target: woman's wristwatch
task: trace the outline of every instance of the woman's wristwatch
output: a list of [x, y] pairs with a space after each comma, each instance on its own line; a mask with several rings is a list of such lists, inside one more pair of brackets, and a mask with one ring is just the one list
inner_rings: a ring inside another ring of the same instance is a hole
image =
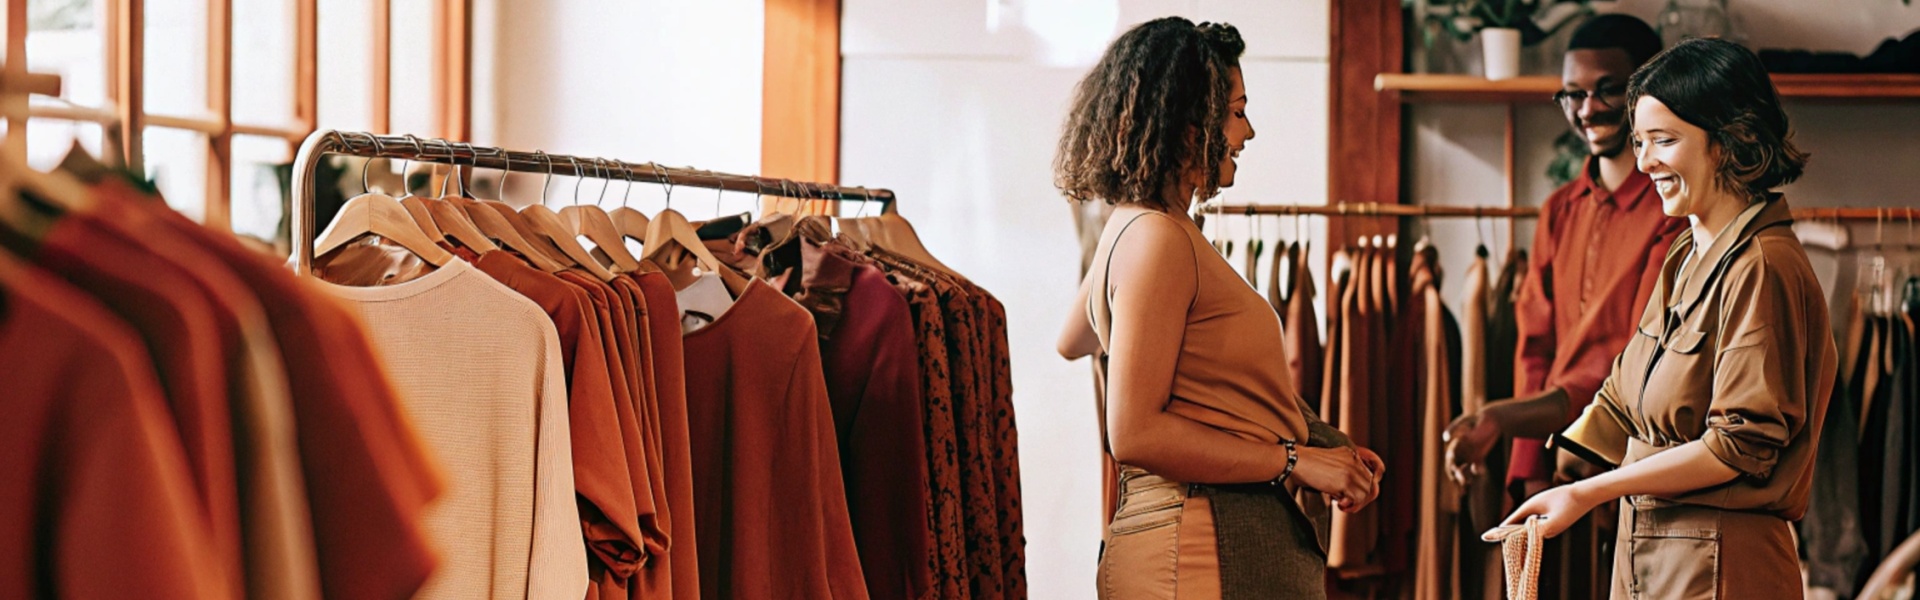
[[1287, 450], [1287, 463], [1281, 474], [1271, 481], [1270, 484], [1277, 487], [1282, 486], [1291, 475], [1297, 464], [1299, 456], [1297, 451], [1296, 442], [1291, 440], [1282, 440], [1281, 443]]

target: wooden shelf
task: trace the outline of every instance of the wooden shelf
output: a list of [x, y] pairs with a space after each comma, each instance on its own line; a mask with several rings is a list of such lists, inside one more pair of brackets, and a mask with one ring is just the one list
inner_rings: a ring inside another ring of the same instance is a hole
[[[1402, 101], [1410, 103], [1446, 102], [1459, 103], [1548, 103], [1561, 85], [1560, 78], [1549, 76], [1527, 76], [1495, 81], [1472, 75], [1383, 73], [1375, 77], [1374, 86], [1377, 91], [1398, 91]], [[1783, 98], [1832, 102], [1885, 102], [1920, 101], [1920, 74], [1773, 74], [1773, 80]]]

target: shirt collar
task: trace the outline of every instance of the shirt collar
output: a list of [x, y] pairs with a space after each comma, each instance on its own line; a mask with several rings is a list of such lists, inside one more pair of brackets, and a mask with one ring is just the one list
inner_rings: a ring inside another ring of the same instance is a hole
[[1579, 175], [1580, 189], [1597, 201], [1614, 203], [1623, 210], [1631, 210], [1635, 208], [1648, 197], [1655, 195], [1651, 185], [1650, 177], [1636, 168], [1630, 171], [1626, 179], [1617, 189], [1610, 191], [1598, 180], [1599, 158], [1595, 156], [1588, 156]]
[[[1792, 223], [1791, 211], [1785, 198], [1776, 196], [1749, 205], [1715, 240], [1703, 255], [1695, 258], [1687, 268], [1691, 272], [1679, 294], [1668, 294], [1667, 307], [1684, 315], [1690, 313], [1703, 296], [1706, 288], [1723, 270], [1734, 250], [1742, 247], [1762, 230], [1775, 225]], [[1694, 246], [1693, 235], [1682, 231], [1669, 252], [1662, 275], [1670, 290], [1686, 261], [1680, 259], [1687, 252], [1691, 252]]]

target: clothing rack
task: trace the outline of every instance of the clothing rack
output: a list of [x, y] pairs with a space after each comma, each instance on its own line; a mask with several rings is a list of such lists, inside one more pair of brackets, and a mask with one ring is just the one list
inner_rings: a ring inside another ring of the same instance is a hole
[[894, 212], [896, 197], [891, 190], [800, 181], [661, 166], [654, 163], [631, 163], [610, 159], [510, 150], [407, 135], [378, 135], [369, 133], [322, 130], [309, 135], [300, 148], [294, 164], [291, 207], [294, 259], [297, 273], [309, 273], [317, 230], [314, 180], [321, 157], [331, 154], [393, 159], [510, 171], [595, 178], [752, 193], [760, 195], [824, 201], [857, 201], [882, 203], [882, 213]]
[[[1211, 203], [1202, 204], [1200, 211], [1204, 213], [1235, 215], [1315, 215], [1332, 216], [1444, 218], [1456, 217], [1479, 218], [1537, 218], [1540, 212], [1536, 207], [1417, 205], [1370, 203], [1340, 203], [1329, 205], [1228, 204]], [[1859, 221], [1920, 219], [1920, 208], [1894, 207], [1832, 207], [1828, 208], [1797, 208], [1792, 211], [1794, 219], [1819, 221], [1850, 220]]]

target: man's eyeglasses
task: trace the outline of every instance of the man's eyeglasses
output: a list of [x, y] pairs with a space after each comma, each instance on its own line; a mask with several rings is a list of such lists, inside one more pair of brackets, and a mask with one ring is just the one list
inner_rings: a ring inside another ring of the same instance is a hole
[[1554, 101], [1566, 110], [1575, 110], [1590, 97], [1606, 108], [1619, 108], [1624, 102], [1626, 91], [1626, 86], [1606, 86], [1594, 92], [1583, 90], [1564, 90], [1556, 92], [1553, 97]]

